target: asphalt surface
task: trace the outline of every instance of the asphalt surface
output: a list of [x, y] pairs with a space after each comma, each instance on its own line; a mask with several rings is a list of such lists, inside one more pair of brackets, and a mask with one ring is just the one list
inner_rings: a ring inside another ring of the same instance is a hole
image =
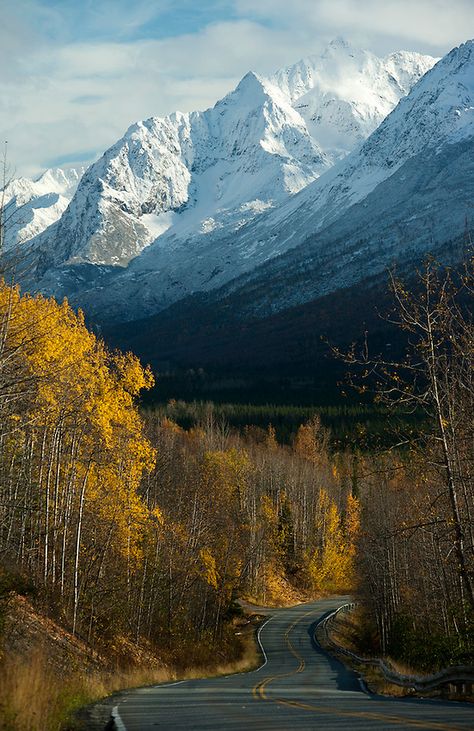
[[257, 671], [218, 678], [186, 681], [140, 689], [124, 693], [114, 711], [117, 731], [156, 731], [160, 729], [195, 731], [265, 731], [336, 730], [367, 731], [373, 729], [436, 729], [446, 731], [461, 729], [474, 729], [474, 708], [472, 704], [407, 698], [398, 699], [372, 695], [365, 693], [356, 674], [320, 649], [313, 641], [315, 624], [330, 611], [345, 603], [343, 598], [322, 600], [287, 609], [280, 609], [262, 626], [259, 637], [264, 653], [264, 663]]

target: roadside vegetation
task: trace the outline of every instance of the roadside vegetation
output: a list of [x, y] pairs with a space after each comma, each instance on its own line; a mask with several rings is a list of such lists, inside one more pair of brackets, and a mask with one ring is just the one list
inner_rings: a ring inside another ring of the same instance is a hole
[[375, 384], [379, 400], [397, 408], [423, 411], [425, 427], [417, 433], [407, 433], [402, 450], [392, 450], [388, 456], [374, 456], [370, 473], [366, 475], [362, 494], [362, 528], [357, 548], [358, 592], [375, 628], [373, 649], [418, 670], [430, 671], [451, 665], [474, 665], [474, 325], [473, 321], [474, 263], [472, 259], [461, 271], [449, 270], [429, 260], [413, 291], [393, 277], [392, 284], [394, 300], [393, 321], [408, 334], [411, 346], [406, 358], [398, 363], [371, 357], [367, 347], [352, 350], [347, 360], [360, 369], [360, 376]]
[[[394, 280], [395, 315], [412, 340], [413, 352], [402, 364], [370, 359], [366, 347], [345, 356], [379, 393], [380, 404], [344, 413], [354, 419], [352, 444], [333, 435], [324, 420], [339, 413], [178, 403], [139, 412], [138, 395], [153, 385], [153, 375], [132, 355], [109, 351], [65, 302], [21, 295], [15, 287], [0, 284], [0, 636], [0, 727], [30, 731], [66, 728], [69, 711], [125, 685], [248, 667], [255, 662], [254, 650], [242, 636], [243, 621], [238, 596], [265, 604], [283, 604], [334, 592], [355, 591], [364, 605], [364, 631], [359, 641], [365, 652], [388, 655], [414, 668], [432, 670], [452, 663], [473, 663], [474, 601], [473, 597], [474, 539], [473, 507], [474, 337], [469, 305], [474, 288], [471, 273], [442, 272], [430, 264], [415, 293]], [[55, 625], [46, 634], [56, 637], [56, 646], [44, 648], [38, 636], [22, 647], [14, 627], [31, 625], [20, 612], [26, 601], [34, 614]], [[388, 443], [366, 434], [379, 418], [397, 425], [397, 437]], [[36, 708], [29, 706], [27, 688], [35, 688]], [[70, 648], [57, 664], [58, 647]]]
[[[239, 632], [240, 644], [235, 643], [235, 658], [220, 649], [211, 658], [207, 652], [202, 652], [202, 663], [188, 667], [184, 664], [167, 665], [149, 648], [130, 643], [127, 648], [122, 639], [122, 658], [111, 656], [113, 648], [108, 648], [107, 655], [92, 652], [90, 647], [76, 638], [74, 645], [69, 633], [58, 624], [45, 619], [45, 615], [29, 605], [27, 612], [21, 611], [22, 620], [49, 625], [49, 635], [46, 626], [36, 640], [27, 633], [22, 642], [23, 651], [12, 652], [12, 647], [2, 655], [0, 679], [0, 726], [4, 731], [64, 729], [78, 731], [90, 731], [91, 727], [103, 729], [109, 720], [110, 709], [100, 704], [90, 710], [83, 707], [123, 689], [185, 679], [221, 675], [246, 671], [258, 666], [260, 661], [254, 635], [255, 623], [242, 619], [236, 621], [234, 625]], [[18, 622], [18, 614], [12, 612], [12, 622]], [[125, 663], [123, 652], [128, 650]]]
[[[140, 391], [150, 387], [154, 379], [132, 354], [111, 353], [84, 325], [83, 317], [68, 306], [42, 297], [21, 296], [15, 287], [0, 285], [0, 599], [5, 625], [14, 613], [14, 596], [27, 596], [37, 610], [57, 623], [109, 665], [126, 673], [141, 665], [134, 648], [145, 648], [153, 656], [171, 673], [236, 661], [242, 653], [241, 639], [235, 633], [236, 597], [243, 594], [264, 602], [287, 602], [322, 591], [331, 591], [351, 586], [359, 505], [352, 493], [352, 455], [341, 455], [332, 462], [328, 451], [328, 432], [316, 417], [300, 427], [291, 446], [280, 446], [272, 428], [252, 427], [239, 435], [211, 413], [187, 430], [167, 417], [151, 413], [141, 416], [135, 402]], [[45, 719], [32, 720], [24, 727], [19, 708], [25, 704], [22, 688], [35, 683], [29, 675], [40, 662], [16, 661], [11, 630], [4, 632], [2, 724], [15, 728], [44, 728]], [[68, 675], [78, 681], [71, 665], [59, 669], [65, 707], [69, 706]], [[44, 655], [32, 647], [25, 650], [38, 658]], [[52, 714], [56, 700], [44, 704]], [[81, 702], [90, 691], [77, 691]]]

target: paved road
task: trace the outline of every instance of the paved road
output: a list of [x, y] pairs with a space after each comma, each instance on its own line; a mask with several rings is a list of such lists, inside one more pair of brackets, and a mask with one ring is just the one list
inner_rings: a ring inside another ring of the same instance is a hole
[[156, 731], [161, 728], [179, 731], [297, 731], [310, 729], [363, 731], [387, 729], [435, 729], [446, 731], [461, 729], [474, 729], [474, 706], [468, 704], [416, 699], [394, 699], [369, 695], [363, 691], [355, 674], [315, 646], [312, 639], [315, 625], [321, 617], [344, 602], [344, 598], [312, 602], [288, 609], [276, 610], [274, 615], [261, 629], [260, 638], [266, 657], [266, 663], [254, 672], [211, 679], [194, 680], [131, 691], [125, 694], [119, 704], [116, 726], [119, 731]]

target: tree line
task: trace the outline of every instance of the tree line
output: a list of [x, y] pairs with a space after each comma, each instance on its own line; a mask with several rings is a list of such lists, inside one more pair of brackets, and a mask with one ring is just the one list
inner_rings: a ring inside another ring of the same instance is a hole
[[329, 432], [317, 415], [308, 416], [287, 444], [279, 443], [273, 425], [231, 428], [211, 404], [199, 407], [189, 424], [177, 423], [180, 406], [172, 403], [167, 410], [138, 410], [138, 395], [153, 385], [153, 376], [133, 355], [110, 351], [85, 325], [82, 314], [45, 297], [24, 295], [4, 282], [0, 285], [0, 589], [4, 599], [11, 587], [27, 586], [44, 609], [94, 648], [119, 647], [121, 639], [150, 645], [164, 658], [199, 657], [236, 643], [229, 625], [239, 595], [265, 602], [350, 590], [360, 597], [366, 612], [368, 650], [397, 656], [417, 667], [432, 668], [473, 659], [474, 598], [473, 449], [474, 409], [472, 295], [474, 291], [471, 269], [458, 273], [429, 265], [416, 288], [409, 289], [393, 278], [394, 318], [409, 333], [413, 349], [401, 363], [369, 357], [367, 347], [346, 356], [374, 384], [390, 420], [390, 409], [423, 412], [423, 429], [406, 420], [397, 446], [377, 452], [335, 448]]
[[246, 593], [260, 599], [278, 598], [282, 576], [304, 590], [335, 589], [351, 585], [358, 506], [345, 465], [340, 475], [327, 454], [328, 434], [316, 417], [300, 427], [292, 447], [278, 445], [273, 428], [249, 428], [239, 436], [209, 410], [195, 427], [185, 430], [167, 417], [148, 412], [142, 417], [135, 402], [140, 391], [151, 387], [154, 376], [132, 355], [109, 351], [101, 340], [86, 328], [82, 314], [43, 296], [22, 296], [16, 287], [0, 284], [0, 556], [3, 575], [18, 575], [33, 588], [39, 602], [56, 618], [95, 647], [122, 635], [136, 642], [146, 641], [172, 652], [183, 642], [212, 645], [222, 640], [235, 596]]
[[362, 368], [361, 376], [373, 380], [380, 400], [391, 406], [424, 413], [423, 428], [415, 433], [408, 431], [400, 435], [400, 448], [376, 459], [364, 482], [362, 526], [358, 549], [359, 590], [375, 624], [379, 649], [420, 668], [429, 669], [455, 664], [472, 664], [474, 660], [474, 327], [473, 318], [474, 264], [472, 260], [458, 270], [445, 268], [431, 260], [419, 274], [417, 283], [410, 288], [394, 276], [390, 279], [395, 304], [390, 318], [408, 335], [410, 347], [403, 361], [393, 362], [381, 357], [372, 359], [366, 346], [359, 354], [354, 348], [347, 359]]

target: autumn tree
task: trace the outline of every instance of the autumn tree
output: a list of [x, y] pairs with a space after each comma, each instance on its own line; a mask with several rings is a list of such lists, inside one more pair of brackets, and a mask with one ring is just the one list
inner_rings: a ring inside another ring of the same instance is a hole
[[432, 427], [423, 438], [430, 460], [440, 475], [448, 505], [448, 515], [452, 544], [460, 580], [461, 601], [467, 601], [474, 612], [474, 552], [472, 508], [474, 494], [472, 489], [474, 401], [474, 330], [469, 305], [473, 290], [473, 262], [467, 267], [464, 275], [460, 276], [449, 270], [443, 270], [430, 261], [421, 277], [420, 293], [410, 293], [399, 280], [392, 278], [392, 286], [399, 315], [397, 324], [412, 337], [414, 354], [404, 365], [404, 370], [411, 373], [411, 381], [399, 388], [400, 399], [409, 404], [413, 403], [424, 410]]
[[107, 596], [113, 575], [130, 577], [140, 556], [141, 526], [146, 519], [146, 511], [137, 492], [143, 472], [153, 465], [154, 451], [143, 434], [142, 424], [133, 400], [140, 390], [151, 385], [152, 377], [132, 355], [112, 354], [85, 326], [81, 313], [75, 314], [67, 304], [41, 297], [20, 296], [18, 290], [2, 284], [0, 291], [2, 316], [6, 324], [3, 339], [4, 364], [2, 389], [3, 431], [1, 438], [2, 495], [1, 500], [0, 546], [3, 555], [29, 571], [48, 596], [60, 596], [60, 605], [74, 632], [87, 626], [91, 635], [101, 610], [108, 605]]
[[[388, 647], [397, 633], [403, 632], [405, 640], [429, 629], [433, 639], [438, 633], [445, 652], [457, 645], [459, 652], [472, 651], [470, 635], [474, 613], [474, 524], [473, 520], [474, 408], [474, 328], [472, 320], [473, 262], [457, 270], [442, 267], [430, 260], [411, 289], [393, 275], [391, 281], [395, 305], [389, 320], [406, 334], [410, 346], [405, 359], [396, 363], [382, 358], [372, 359], [367, 349], [359, 356], [352, 350], [349, 360], [362, 366], [364, 375], [376, 378], [379, 398], [397, 408], [423, 414], [423, 428], [414, 434], [406, 434], [400, 457], [383, 460], [377, 473], [377, 498], [365, 496], [363, 518], [365, 532], [359, 546], [362, 582], [372, 587], [366, 593], [377, 617], [383, 647]], [[396, 500], [392, 500], [392, 485], [397, 485]], [[418, 651], [424, 643], [419, 640]]]

